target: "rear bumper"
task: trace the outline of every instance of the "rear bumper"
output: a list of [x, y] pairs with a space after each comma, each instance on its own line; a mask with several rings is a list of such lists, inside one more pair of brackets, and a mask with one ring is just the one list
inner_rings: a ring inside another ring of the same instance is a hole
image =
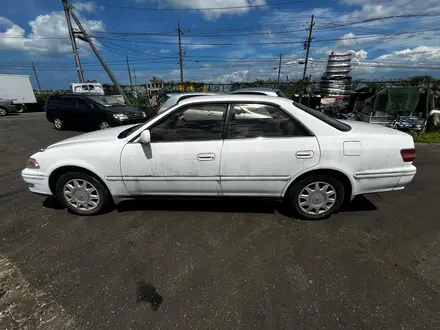
[[27, 184], [30, 191], [36, 194], [50, 196], [52, 195], [52, 192], [49, 186], [49, 177], [43, 174], [41, 174], [37, 171], [28, 169], [24, 169], [21, 174], [23, 179]]
[[353, 176], [355, 180], [355, 185], [353, 191], [353, 195], [357, 195], [364, 194], [382, 192], [405, 189], [403, 188], [412, 181], [417, 171], [415, 166], [413, 165], [403, 168], [380, 171], [367, 171], [355, 173]]

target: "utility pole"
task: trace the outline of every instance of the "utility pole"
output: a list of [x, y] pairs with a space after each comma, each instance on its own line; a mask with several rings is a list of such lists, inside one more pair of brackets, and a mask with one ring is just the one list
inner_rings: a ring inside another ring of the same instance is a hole
[[37, 72], [33, 61], [32, 64], [32, 65], [36, 80], [37, 84], [38, 92], [39, 94], [41, 90], [41, 87]]
[[79, 80], [79, 82], [84, 82], [83, 72], [81, 66], [80, 59], [76, 42], [71, 22], [71, 14], [70, 7], [67, 1], [68, 0], [62, 0], [63, 5], [66, 18], [69, 35], [71, 42], [77, 72]]
[[133, 88], [131, 73], [130, 67], [129, 64], [128, 56], [126, 56], [126, 60], [128, 73], [129, 77], [130, 83], [131, 88]]
[[280, 54], [279, 59], [278, 72], [278, 76], [277, 80], [278, 84], [280, 83], [280, 79], [281, 67], [282, 58], [282, 54]]
[[107, 65], [94, 44], [87, 32], [86, 32], [84, 28], [79, 20], [73, 12], [69, 12], [81, 31], [86, 42], [88, 42], [93, 51], [100, 62], [102, 66], [115, 86], [115, 87], [119, 94], [121, 94], [127, 104], [130, 104], [130, 101], [117, 81], [115, 77]]
[[134, 68], [133, 71], [134, 77], [135, 87], [137, 84], [136, 72]]
[[178, 38], [179, 56], [180, 74], [180, 80], [183, 85], [184, 80], [183, 75], [183, 63], [182, 54], [181, 39], [181, 35], [184, 34], [180, 27], [180, 23], [178, 20], [178, 30], [177, 28], [178, 34]]
[[311, 20], [311, 21], [309, 29], [309, 34], [308, 39], [305, 43], [306, 51], [306, 55], [304, 69], [303, 76], [303, 80], [305, 80], [307, 72], [308, 61], [309, 59], [310, 47], [312, 39], [312, 34], [313, 26], [315, 25], [314, 16], [313, 14]]

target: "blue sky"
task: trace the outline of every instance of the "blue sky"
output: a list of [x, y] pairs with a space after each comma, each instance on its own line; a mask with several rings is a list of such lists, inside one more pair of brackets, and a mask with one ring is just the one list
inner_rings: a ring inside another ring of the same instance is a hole
[[[185, 79], [190, 80], [220, 82], [241, 81], [276, 77], [279, 54], [282, 54], [282, 79], [299, 79], [304, 66], [297, 62], [306, 56], [301, 42], [307, 38], [307, 28], [313, 13], [316, 17], [311, 50], [311, 61], [308, 72], [317, 80], [325, 69], [325, 58], [330, 51], [353, 53], [353, 77], [365, 79], [400, 78], [417, 74], [440, 75], [440, 22], [440, 4], [438, 0], [413, 1], [403, 0], [302, 0], [127, 0], [123, 1], [109, 0], [83, 1], [71, 1], [75, 12], [85, 27], [95, 39], [102, 54], [121, 83], [127, 84], [129, 80], [124, 57], [129, 56], [131, 68], [136, 70], [137, 83], [143, 83], [154, 75], [169, 80], [179, 80], [177, 34], [176, 30], [178, 21], [185, 34], [182, 39], [184, 51]], [[68, 88], [70, 82], [78, 81], [61, 1], [33, 0], [14, 0], [2, 5], [0, 16], [0, 73], [29, 74], [35, 87], [31, 64], [35, 62], [43, 89]], [[85, 78], [106, 82], [110, 81], [85, 42], [78, 41]], [[211, 9], [231, 7], [227, 9]]]

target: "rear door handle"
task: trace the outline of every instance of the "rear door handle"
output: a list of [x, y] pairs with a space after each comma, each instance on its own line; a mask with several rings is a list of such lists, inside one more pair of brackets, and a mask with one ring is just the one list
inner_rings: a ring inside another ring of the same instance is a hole
[[198, 153], [197, 159], [200, 161], [211, 161], [215, 160], [215, 154], [213, 153], [200, 153], [199, 155]]
[[296, 158], [301, 159], [306, 159], [313, 158], [314, 154], [314, 152], [312, 151], [298, 151], [296, 154]]

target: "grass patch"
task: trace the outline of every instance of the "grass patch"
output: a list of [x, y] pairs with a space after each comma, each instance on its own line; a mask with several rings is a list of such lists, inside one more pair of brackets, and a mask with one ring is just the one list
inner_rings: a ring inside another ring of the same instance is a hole
[[421, 135], [413, 135], [414, 140], [415, 142], [424, 143], [440, 143], [440, 132], [429, 132]]

